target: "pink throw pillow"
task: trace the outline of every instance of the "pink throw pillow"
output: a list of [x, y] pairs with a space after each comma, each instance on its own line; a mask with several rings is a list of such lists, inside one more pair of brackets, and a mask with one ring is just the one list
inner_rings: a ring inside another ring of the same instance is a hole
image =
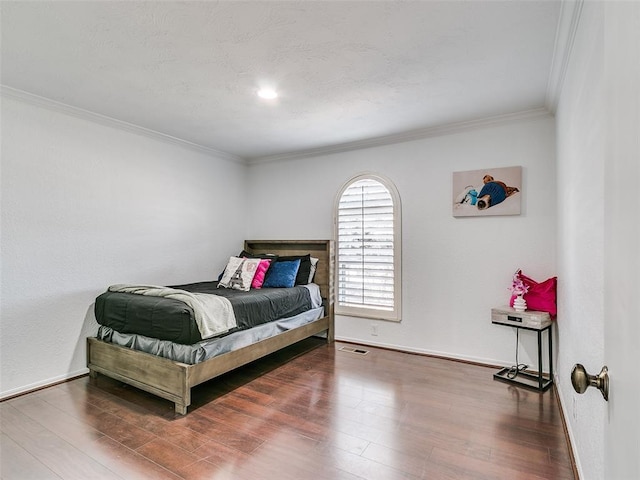
[[[557, 314], [556, 295], [557, 281], [557, 277], [552, 277], [540, 283], [526, 276], [519, 271], [518, 274], [523, 283], [529, 287], [528, 292], [522, 296], [527, 304], [527, 309], [530, 310], [548, 312], [554, 318]], [[513, 302], [516, 297], [512, 296], [509, 304], [513, 307]]]
[[258, 289], [262, 288], [267, 270], [269, 269], [271, 263], [271, 259], [261, 259], [261, 260], [257, 268], [251, 284], [251, 288]]

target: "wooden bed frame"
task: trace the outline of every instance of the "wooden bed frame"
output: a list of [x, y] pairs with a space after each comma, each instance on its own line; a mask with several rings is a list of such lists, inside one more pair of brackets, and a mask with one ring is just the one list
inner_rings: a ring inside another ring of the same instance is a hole
[[273, 253], [280, 256], [309, 254], [319, 260], [314, 280], [320, 287], [322, 296], [325, 301], [325, 316], [315, 321], [239, 349], [193, 365], [185, 364], [154, 355], [105, 342], [93, 337], [87, 338], [87, 366], [93, 380], [100, 373], [174, 402], [176, 412], [185, 415], [191, 402], [191, 387], [195, 386], [316, 334], [327, 331], [327, 343], [334, 342], [334, 314], [333, 295], [334, 261], [333, 242], [329, 240], [296, 240], [292, 241], [270, 240], [246, 240], [243, 248], [249, 253]]

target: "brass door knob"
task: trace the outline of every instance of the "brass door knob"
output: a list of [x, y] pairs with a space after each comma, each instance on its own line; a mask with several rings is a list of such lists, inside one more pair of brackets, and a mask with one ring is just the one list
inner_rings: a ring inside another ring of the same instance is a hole
[[609, 383], [608, 370], [607, 365], [603, 367], [598, 375], [589, 375], [582, 364], [575, 364], [571, 373], [571, 379], [574, 390], [579, 394], [583, 394], [589, 386], [597, 387], [601, 392], [605, 400], [608, 401], [609, 389]]

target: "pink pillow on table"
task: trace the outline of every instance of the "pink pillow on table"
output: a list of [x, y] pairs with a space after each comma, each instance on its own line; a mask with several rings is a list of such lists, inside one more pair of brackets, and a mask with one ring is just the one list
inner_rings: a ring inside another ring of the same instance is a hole
[[[522, 296], [526, 302], [528, 310], [541, 311], [548, 312], [553, 319], [557, 314], [556, 296], [557, 282], [557, 277], [552, 277], [542, 282], [538, 282], [526, 276], [519, 270], [518, 275], [525, 285], [529, 287], [528, 291]], [[510, 305], [513, 306], [514, 296], [510, 298]]]
[[267, 270], [269, 269], [271, 263], [271, 259], [261, 259], [259, 264], [257, 268], [251, 284], [251, 288], [258, 289], [262, 288]]

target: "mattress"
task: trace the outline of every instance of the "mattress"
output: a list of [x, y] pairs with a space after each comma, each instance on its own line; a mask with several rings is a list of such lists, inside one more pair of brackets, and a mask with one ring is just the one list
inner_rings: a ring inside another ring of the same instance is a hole
[[258, 342], [322, 318], [324, 314], [324, 307], [320, 306], [288, 318], [281, 319], [260, 325], [247, 330], [239, 331], [220, 337], [206, 339], [192, 345], [180, 344], [136, 334], [124, 334], [104, 326], [99, 327], [96, 337], [101, 340], [186, 364], [195, 364]]
[[[168, 298], [107, 291], [96, 298], [95, 307], [95, 316], [99, 324], [124, 334], [136, 334], [180, 344], [190, 345], [202, 341], [194, 316], [193, 310], [186, 304], [178, 300]], [[199, 282], [190, 284], [171, 286], [171, 288], [179, 289], [194, 293], [203, 293], [223, 296], [231, 302], [237, 322], [237, 327], [227, 332], [226, 335], [280, 319], [291, 317], [321, 305], [319, 288], [316, 284], [303, 285], [291, 288], [273, 288], [253, 289], [247, 292], [231, 289], [217, 288], [218, 282]]]

